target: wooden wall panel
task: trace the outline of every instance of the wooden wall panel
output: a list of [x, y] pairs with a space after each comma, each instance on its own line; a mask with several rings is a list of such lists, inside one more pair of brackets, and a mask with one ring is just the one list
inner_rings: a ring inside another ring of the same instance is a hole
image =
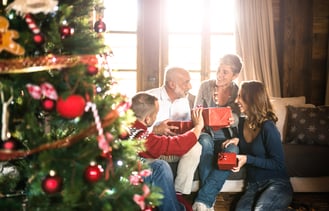
[[[282, 92], [282, 96], [287, 97], [305, 95], [308, 103], [312, 103], [318, 105], [324, 104], [327, 73], [328, 55], [329, 8], [329, 1], [325, 0], [273, 0], [273, 10], [275, 31], [278, 53], [278, 61], [281, 80]], [[279, 6], [279, 12], [277, 11]]]
[[137, 70], [137, 91], [141, 91], [149, 89], [154, 87], [158, 87], [159, 76], [161, 75], [159, 68], [160, 52], [160, 38], [159, 36], [161, 28], [160, 20], [161, 8], [161, 0], [140, 0], [139, 3], [140, 10], [139, 17], [139, 22], [138, 41], [139, 45], [138, 47]]
[[325, 103], [326, 91], [327, 66], [328, 52], [328, 48], [329, 14], [329, 1], [325, 0], [313, 0], [313, 9], [312, 32], [312, 69], [311, 67], [312, 75], [311, 82], [312, 86], [311, 87], [311, 91], [310, 102], [315, 104], [320, 105]]

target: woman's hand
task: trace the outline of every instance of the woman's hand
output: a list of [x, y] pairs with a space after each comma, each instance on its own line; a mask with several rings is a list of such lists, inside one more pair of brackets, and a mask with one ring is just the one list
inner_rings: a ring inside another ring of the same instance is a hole
[[237, 146], [239, 142], [239, 139], [235, 137], [236, 138], [228, 139], [222, 143], [222, 147], [223, 149], [227, 148], [230, 144], [233, 144]]
[[229, 118], [229, 125], [227, 125], [227, 128], [232, 127], [234, 125], [235, 121], [235, 120], [233, 116]]
[[239, 172], [242, 167], [246, 164], [247, 160], [247, 156], [245, 155], [236, 155], [237, 159], [238, 159], [238, 163], [237, 167], [233, 167], [232, 170], [232, 172]]

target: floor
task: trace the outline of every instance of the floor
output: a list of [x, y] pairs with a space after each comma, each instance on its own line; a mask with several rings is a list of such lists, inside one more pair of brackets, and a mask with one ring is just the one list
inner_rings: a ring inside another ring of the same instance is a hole
[[[290, 207], [289, 206], [289, 210], [294, 211], [329, 211], [329, 193], [295, 193], [294, 196], [293, 201]], [[232, 211], [234, 210], [234, 206], [241, 193], [220, 193], [217, 197], [217, 199], [215, 205], [215, 211]], [[189, 200], [193, 200], [192, 199], [195, 195], [193, 194], [189, 196]]]

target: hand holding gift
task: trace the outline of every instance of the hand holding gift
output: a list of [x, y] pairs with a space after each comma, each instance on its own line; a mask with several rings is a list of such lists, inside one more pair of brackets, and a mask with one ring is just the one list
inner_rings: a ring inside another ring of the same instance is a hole
[[246, 164], [247, 160], [247, 156], [245, 155], [236, 155], [236, 157], [238, 161], [238, 162], [237, 166], [232, 169], [233, 172], [239, 172], [242, 167]]
[[213, 108], [215, 107], [211, 107], [209, 108], [204, 108], [203, 111], [203, 115], [205, 126], [209, 126], [210, 127], [214, 130], [217, 130], [223, 128], [229, 127], [234, 123], [234, 119], [232, 113], [232, 111], [230, 107], [219, 107]]

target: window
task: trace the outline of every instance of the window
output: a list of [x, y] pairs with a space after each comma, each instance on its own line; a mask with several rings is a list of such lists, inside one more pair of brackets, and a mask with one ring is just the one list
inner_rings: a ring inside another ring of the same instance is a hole
[[136, 87], [137, 45], [137, 0], [104, 0], [104, 7], [105, 7], [103, 20], [106, 24], [107, 28], [107, 32], [104, 34], [105, 38], [105, 43], [111, 48], [113, 55], [110, 59], [110, 66], [112, 69], [112, 75], [118, 83], [114, 88], [126, 95], [130, 96], [136, 92]]
[[210, 78], [215, 78], [215, 75], [219, 58], [226, 53], [235, 53], [235, 41], [234, 32], [235, 28], [234, 11], [234, 1], [230, 0], [168, 0], [166, 12], [168, 24], [168, 63], [182, 63], [191, 71], [192, 83], [192, 93], [196, 94], [201, 81]]
[[[160, 36], [165, 38], [167, 42], [160, 50], [162, 55], [167, 55], [166, 63], [183, 65], [191, 71], [191, 75], [193, 88], [191, 92], [196, 95], [200, 81], [211, 78], [215, 78], [215, 74], [219, 58], [226, 53], [235, 53], [235, 41], [234, 32], [235, 28], [234, 15], [234, 1], [229, 0], [155, 0], [151, 4], [162, 4], [165, 5], [164, 13], [160, 13], [163, 17], [159, 18], [161, 24], [165, 29]], [[107, 25], [106, 41], [112, 49], [114, 55], [111, 59], [111, 66], [113, 69], [113, 75], [118, 81], [120, 86], [119, 90], [132, 96], [136, 91], [136, 86], [137, 56], [145, 56], [143, 55], [137, 55], [137, 46], [143, 45], [137, 42], [137, 35], [138, 17], [144, 14], [137, 14], [144, 11], [138, 11], [138, 3], [149, 4], [151, 3], [143, 0], [105, 0], [105, 5], [104, 20]], [[151, 47], [154, 45], [147, 45]]]

